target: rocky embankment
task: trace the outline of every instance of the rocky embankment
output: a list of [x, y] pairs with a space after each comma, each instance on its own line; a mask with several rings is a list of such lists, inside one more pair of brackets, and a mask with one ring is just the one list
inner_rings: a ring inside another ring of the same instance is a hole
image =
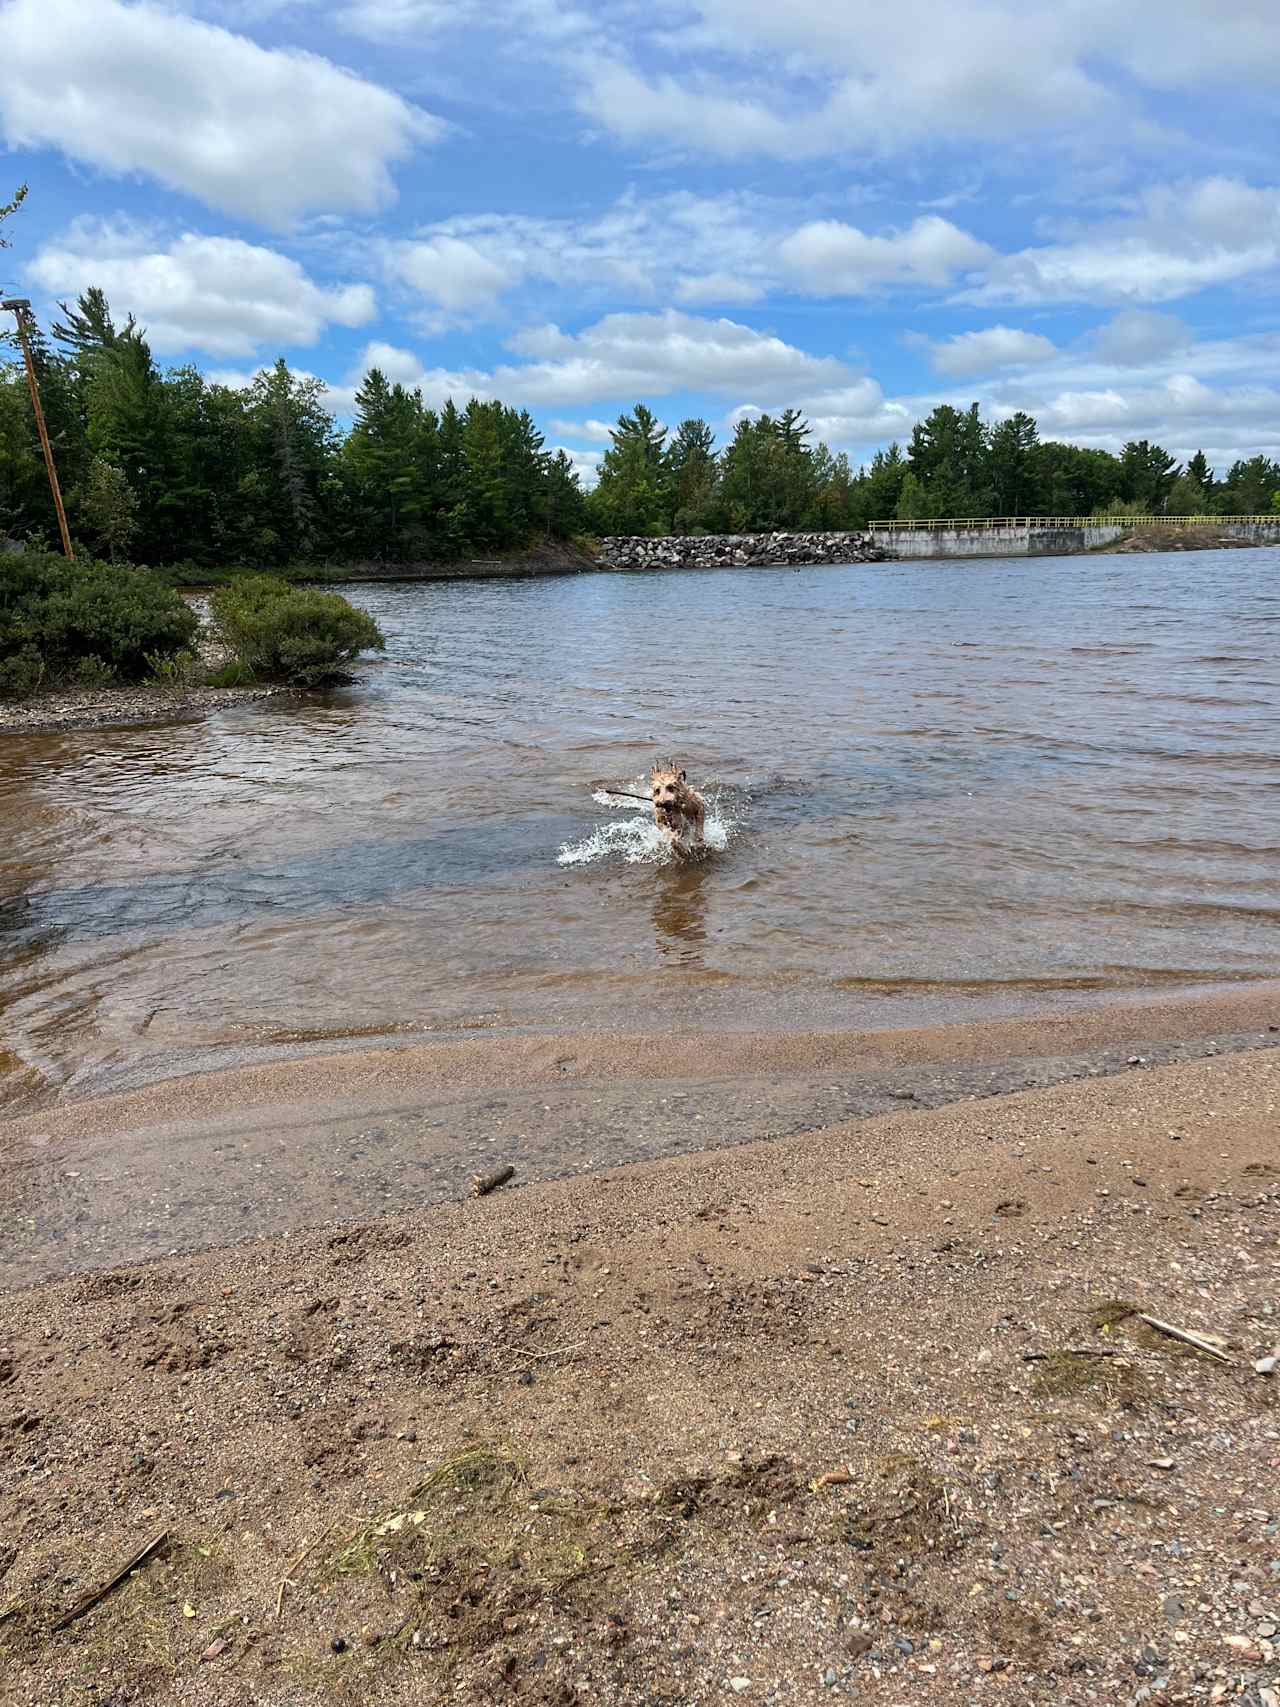
[[776, 533], [666, 537], [612, 537], [599, 541], [596, 564], [603, 569], [622, 570], [793, 565], [829, 565], [881, 561], [891, 554], [881, 549], [870, 535], [852, 532], [828, 533], [819, 532]]

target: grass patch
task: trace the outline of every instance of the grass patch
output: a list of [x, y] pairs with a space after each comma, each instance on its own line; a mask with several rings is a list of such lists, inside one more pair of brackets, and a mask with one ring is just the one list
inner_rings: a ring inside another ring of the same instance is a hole
[[1137, 1408], [1149, 1397], [1150, 1389], [1141, 1372], [1125, 1358], [1094, 1355], [1066, 1350], [1051, 1352], [1039, 1366], [1033, 1382], [1033, 1391], [1039, 1398], [1058, 1399], [1081, 1399], [1106, 1407], [1121, 1406]]

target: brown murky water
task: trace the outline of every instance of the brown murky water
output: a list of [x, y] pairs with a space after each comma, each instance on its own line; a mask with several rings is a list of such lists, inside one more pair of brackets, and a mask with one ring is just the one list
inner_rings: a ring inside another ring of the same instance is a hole
[[[105, 1089], [270, 1052], [474, 1031], [711, 1025], [902, 1025], [1096, 1000], [1110, 992], [1215, 984], [1280, 974], [1280, 551], [363, 587], [352, 594], [384, 624], [390, 649], [359, 686], [318, 702], [249, 705], [191, 725], [0, 739], [0, 1101]], [[600, 785], [628, 786], [664, 750], [674, 749], [711, 796], [718, 851], [692, 871], [663, 865], [637, 808], [592, 800]]]

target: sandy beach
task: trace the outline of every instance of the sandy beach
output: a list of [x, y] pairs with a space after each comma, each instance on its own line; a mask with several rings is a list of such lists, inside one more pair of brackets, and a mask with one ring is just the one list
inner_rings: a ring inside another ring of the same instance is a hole
[[[1273, 986], [1203, 1002], [1155, 1004], [1026, 1024], [850, 1039], [742, 1040], [757, 1078], [820, 1065], [832, 1080], [912, 1067], [934, 1075], [1054, 1058], [1075, 1063], [1058, 1083], [825, 1124], [787, 1136], [668, 1157], [354, 1222], [350, 1219], [11, 1291], [0, 1346], [0, 1422], [8, 1448], [0, 1492], [0, 1697], [16, 1704], [179, 1700], [219, 1707], [305, 1703], [823, 1701], [1245, 1702], [1271, 1707], [1280, 1650], [1280, 1379], [1254, 1369], [1279, 1343], [1280, 1075]], [[44, 1133], [72, 1141], [238, 1105], [265, 1125], [305, 1075], [312, 1098], [396, 1076], [424, 1095], [427, 1051], [388, 1051], [172, 1084], [42, 1112]], [[577, 1040], [583, 1070], [639, 1075], [649, 1043]], [[60, 1630], [56, 1624], [158, 1535], [165, 1539], [130, 1577]], [[662, 1050], [663, 1072], [709, 1073], [691, 1038]], [[555, 1066], [532, 1042], [505, 1065], [532, 1082]], [[463, 1050], [432, 1069], [449, 1079], [493, 1071]], [[1211, 1339], [1200, 1351], [1145, 1324], [1137, 1312]], [[9, 1155], [31, 1134], [31, 1115], [0, 1128]]]

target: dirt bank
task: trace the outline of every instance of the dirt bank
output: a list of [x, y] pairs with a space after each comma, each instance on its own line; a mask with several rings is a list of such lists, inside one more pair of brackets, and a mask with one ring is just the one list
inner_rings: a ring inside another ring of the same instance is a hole
[[1094, 548], [1099, 554], [1148, 553], [1195, 550], [1216, 550], [1238, 548], [1254, 548], [1271, 542], [1239, 535], [1223, 528], [1205, 527], [1149, 526], [1139, 528], [1106, 545]]
[[359, 562], [341, 566], [341, 578], [348, 581], [389, 580], [397, 581], [466, 579], [482, 577], [515, 577], [585, 572], [597, 568], [596, 559], [579, 546], [563, 540], [549, 540], [529, 550], [491, 557], [438, 561], [423, 560], [403, 563]]
[[[1251, 1369], [1279, 1339], [1280, 1057], [1262, 1050], [828, 1127], [815, 1132], [72, 1280], [6, 1297], [0, 1360], [0, 1699], [23, 1707], [174, 1699], [217, 1707], [460, 1702], [861, 1702], [1271, 1702], [1280, 1596], [1280, 1382]], [[124, 1585], [59, 1632], [53, 1624], [160, 1533], [165, 1545]], [[1189, 1350], [1126, 1313], [1132, 1303], [1173, 1324], [1221, 1336], [1229, 1364]]]

